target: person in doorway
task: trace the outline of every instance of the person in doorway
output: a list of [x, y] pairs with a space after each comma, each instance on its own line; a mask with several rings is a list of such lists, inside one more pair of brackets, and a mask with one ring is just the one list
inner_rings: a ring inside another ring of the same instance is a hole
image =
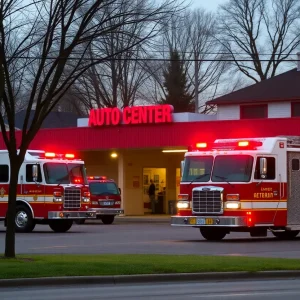
[[150, 184], [148, 192], [149, 198], [151, 203], [152, 213], [153, 215], [155, 212], [155, 186], [153, 180], [150, 180]]

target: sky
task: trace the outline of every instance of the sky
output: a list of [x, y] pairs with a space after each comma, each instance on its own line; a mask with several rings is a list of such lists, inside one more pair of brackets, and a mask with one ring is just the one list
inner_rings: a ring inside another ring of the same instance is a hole
[[192, 7], [201, 7], [207, 10], [214, 11], [216, 11], [219, 4], [222, 4], [227, 1], [225, 0], [193, 0], [194, 3], [193, 3]]

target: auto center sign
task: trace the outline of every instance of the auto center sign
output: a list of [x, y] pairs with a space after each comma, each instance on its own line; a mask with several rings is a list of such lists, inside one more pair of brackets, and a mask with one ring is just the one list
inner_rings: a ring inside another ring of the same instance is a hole
[[173, 121], [172, 116], [173, 110], [173, 106], [169, 105], [158, 105], [154, 106], [141, 106], [125, 107], [122, 111], [118, 108], [108, 108], [92, 109], [90, 110], [88, 126], [92, 127], [109, 126], [115, 126], [121, 124], [142, 124], [165, 123], [170, 123]]

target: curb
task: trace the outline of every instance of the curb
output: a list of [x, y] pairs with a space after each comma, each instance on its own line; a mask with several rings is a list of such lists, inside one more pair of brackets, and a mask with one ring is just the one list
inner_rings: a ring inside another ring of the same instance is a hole
[[[147, 224], [160, 223], [170, 224], [171, 217], [167, 218], [139, 218], [121, 217], [116, 217], [114, 223], [114, 224], [127, 223], [143, 223]], [[103, 221], [95, 219], [97, 220], [86, 220], [85, 224], [98, 224], [96, 223], [102, 224], [102, 222]]]
[[238, 280], [273, 279], [300, 278], [300, 270], [294, 271], [274, 271], [252, 272], [224, 272], [202, 273], [188, 273], [166, 274], [156, 274], [134, 275], [124, 275], [102, 276], [85, 276], [55, 277], [35, 278], [13, 279], [0, 279], [0, 288], [27, 286], [45, 286], [52, 285], [59, 286], [63, 285], [90, 284], [115, 284], [130, 283], [134, 284], [141, 283], [169, 282], [184, 281], [223, 281]]

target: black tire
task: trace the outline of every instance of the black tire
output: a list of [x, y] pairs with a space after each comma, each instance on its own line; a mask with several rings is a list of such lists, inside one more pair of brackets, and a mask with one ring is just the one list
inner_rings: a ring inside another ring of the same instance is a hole
[[72, 226], [73, 224], [73, 220], [50, 220], [49, 222], [49, 226], [54, 232], [61, 233], [67, 232]]
[[223, 239], [226, 235], [227, 233], [223, 229], [217, 228], [213, 228], [203, 227], [199, 229], [202, 235], [206, 240], [213, 241], [219, 241]]
[[25, 233], [32, 232], [35, 227], [36, 224], [35, 223], [31, 212], [29, 208], [25, 205], [18, 205], [16, 209], [15, 224], [15, 228], [16, 232], [20, 232]]
[[272, 232], [274, 236], [278, 238], [279, 239], [286, 240], [290, 240], [295, 238], [299, 233], [299, 231], [285, 231], [281, 232]]
[[84, 224], [85, 223], [85, 219], [77, 219], [76, 221], [75, 219], [75, 223], [79, 225]]
[[104, 224], [108, 225], [113, 223], [114, 221], [114, 217], [116, 216], [112, 215], [103, 215], [105, 216], [101, 216], [101, 219], [103, 223]]

